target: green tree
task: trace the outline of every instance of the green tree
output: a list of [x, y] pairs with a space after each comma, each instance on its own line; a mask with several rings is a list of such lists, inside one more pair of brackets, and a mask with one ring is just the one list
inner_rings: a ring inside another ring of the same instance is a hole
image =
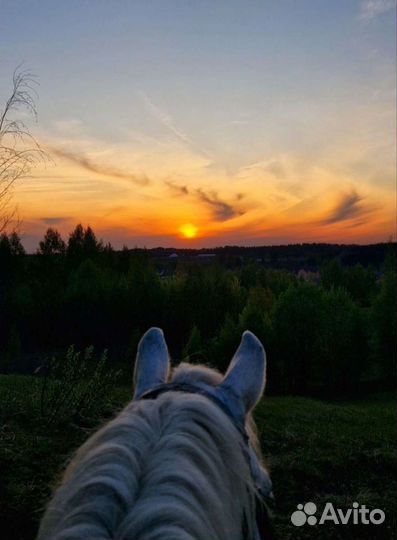
[[365, 306], [369, 306], [376, 290], [376, 277], [374, 271], [368, 268], [364, 268], [361, 264], [358, 264], [346, 270], [345, 275], [346, 288], [354, 300]]
[[345, 272], [339, 260], [340, 259], [333, 259], [324, 264], [320, 271], [321, 283], [325, 289], [330, 289], [333, 287], [346, 287], [346, 279]]
[[275, 305], [273, 316], [273, 339], [274, 347], [273, 354], [277, 359], [278, 383], [283, 391], [304, 394], [316, 384], [323, 381], [318, 381], [319, 364], [324, 362], [324, 338], [327, 308], [323, 290], [315, 285], [304, 282], [298, 282], [297, 284], [289, 287], [278, 299]]
[[183, 349], [182, 354], [182, 358], [187, 361], [193, 363], [203, 362], [206, 357], [204, 348], [204, 344], [201, 335], [200, 330], [194, 325], [191, 331], [188, 341]]
[[39, 242], [39, 248], [38, 252], [43, 255], [61, 255], [65, 254], [66, 250], [66, 245], [62, 238], [60, 234], [57, 230], [52, 228], [48, 228], [44, 236], [43, 240]]
[[[23, 255], [25, 255], [25, 251], [23, 246], [17, 233], [14, 232], [8, 235], [5, 233], [0, 234], [0, 281], [4, 279], [4, 283], [14, 281], [17, 277], [24, 264], [24, 260]], [[0, 282], [0, 292], [2, 287]]]
[[271, 309], [273, 305], [274, 299], [272, 292], [268, 289], [258, 286], [250, 289], [248, 299], [246, 305], [240, 315], [239, 320], [239, 326], [241, 331], [250, 330], [265, 344], [269, 341], [270, 337], [271, 322], [270, 317]]
[[364, 310], [354, 302], [349, 293], [345, 290], [340, 288], [336, 289], [333, 288], [325, 294], [327, 312], [325, 321], [324, 338], [324, 363], [319, 365], [319, 379], [329, 388], [337, 392], [349, 390], [360, 381], [361, 377], [367, 366], [369, 357], [369, 348], [366, 318]]
[[67, 248], [67, 255], [72, 259], [77, 260], [81, 260], [83, 256], [84, 250], [84, 230], [82, 224], [78, 224], [72, 232], [69, 237]]
[[397, 312], [396, 308], [397, 302], [397, 273], [395, 268], [389, 268], [386, 273], [382, 281], [380, 292], [375, 301], [372, 309], [371, 318], [373, 333], [373, 341], [375, 352], [380, 368], [382, 376], [390, 378], [394, 380], [396, 377], [397, 353]]
[[8, 342], [5, 350], [0, 360], [0, 370], [4, 373], [9, 373], [10, 369], [13, 364], [17, 365], [21, 351], [21, 344], [20, 335], [17, 328], [15, 324], [12, 324], [10, 330]]
[[69, 237], [67, 249], [67, 256], [76, 262], [80, 262], [84, 259], [88, 258], [95, 259], [98, 254], [103, 251], [103, 243], [97, 240], [96, 236], [93, 230], [90, 226], [84, 229], [82, 224], [78, 224], [70, 235]]
[[222, 372], [226, 370], [232, 357], [238, 346], [241, 338], [241, 334], [239, 324], [228, 315], [227, 315], [216, 338], [210, 343], [210, 350], [208, 355], [211, 363]]
[[3, 232], [0, 236], [0, 262], [4, 264], [6, 260], [7, 259], [11, 257], [11, 246], [9, 238], [7, 234]]
[[14, 231], [9, 236], [9, 240], [11, 252], [12, 255], [17, 256], [25, 255], [25, 250], [21, 242], [21, 240], [18, 234]]
[[89, 225], [84, 231], [83, 242], [83, 248], [84, 256], [90, 258], [95, 257], [103, 249], [103, 245], [101, 241], [98, 241], [94, 232]]

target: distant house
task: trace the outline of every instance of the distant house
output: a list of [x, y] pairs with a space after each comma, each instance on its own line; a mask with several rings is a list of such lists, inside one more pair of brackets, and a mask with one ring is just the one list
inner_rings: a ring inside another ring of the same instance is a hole
[[308, 271], [308, 270], [301, 268], [297, 273], [297, 277], [304, 280], [305, 281], [315, 283], [319, 283], [320, 279], [320, 275], [319, 272]]
[[171, 259], [176, 259], [178, 258], [178, 254], [177, 253], [173, 253], [169, 255], [168, 258]]

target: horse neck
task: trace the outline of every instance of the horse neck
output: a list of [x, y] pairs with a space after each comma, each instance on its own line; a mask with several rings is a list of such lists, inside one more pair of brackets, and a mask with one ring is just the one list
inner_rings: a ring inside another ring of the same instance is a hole
[[106, 426], [84, 445], [66, 472], [63, 486], [57, 493], [43, 522], [40, 539], [83, 538], [158, 539], [235, 540], [242, 539], [243, 521], [250, 532], [254, 526], [254, 508], [249, 469], [245, 459], [239, 433], [220, 409], [201, 396], [188, 397], [177, 393], [169, 393], [153, 401], [132, 403], [112, 422]]

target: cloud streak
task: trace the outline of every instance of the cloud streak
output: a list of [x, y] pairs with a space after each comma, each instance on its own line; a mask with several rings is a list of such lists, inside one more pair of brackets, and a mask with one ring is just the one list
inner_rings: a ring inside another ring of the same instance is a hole
[[368, 212], [368, 209], [362, 207], [361, 203], [363, 199], [356, 191], [352, 191], [350, 194], [344, 195], [340, 201], [330, 214], [322, 223], [328, 225], [350, 220]]
[[147, 186], [151, 181], [144, 175], [140, 176], [133, 174], [125, 173], [113, 167], [95, 163], [84, 156], [73, 152], [54, 147], [50, 149], [53, 154], [59, 157], [67, 160], [91, 172], [110, 177], [126, 180], [140, 186]]
[[165, 180], [164, 182], [170, 189], [175, 195], [184, 196], [189, 195], [189, 190], [187, 186], [185, 185], [181, 185], [175, 184], [170, 181]]
[[176, 136], [179, 140], [191, 146], [192, 142], [188, 136], [178, 127], [176, 125], [172, 117], [166, 112], [157, 107], [150, 99], [145, 92], [139, 90], [139, 94], [142, 98], [146, 107], [153, 117]]
[[58, 216], [54, 217], [44, 217], [40, 218], [40, 222], [41, 221], [47, 225], [57, 225], [62, 224], [69, 221], [74, 218], [68, 216], [64, 217]]
[[211, 208], [213, 213], [213, 217], [218, 221], [225, 221], [241, 215], [245, 212], [237, 210], [234, 206], [218, 198], [218, 194], [214, 191], [207, 193], [201, 189], [197, 189], [196, 194], [199, 200]]
[[[245, 212], [237, 208], [230, 203], [220, 199], [218, 193], [215, 191], [206, 192], [201, 188], [190, 189], [185, 185], [179, 185], [168, 181], [164, 182], [175, 195], [180, 196], [191, 196], [206, 206], [211, 210], [213, 219], [220, 222], [229, 220], [244, 214]], [[241, 200], [245, 194], [239, 193], [236, 200]]]
[[201, 155], [213, 161], [213, 157], [206, 149], [198, 147], [194, 142], [175, 122], [172, 116], [167, 112], [159, 108], [149, 97], [144, 91], [140, 90], [138, 92], [150, 114], [161, 124], [167, 129], [181, 142], [197, 152]]
[[365, 21], [369, 21], [393, 9], [396, 5], [395, 0], [364, 0], [360, 6], [360, 10], [359, 19]]

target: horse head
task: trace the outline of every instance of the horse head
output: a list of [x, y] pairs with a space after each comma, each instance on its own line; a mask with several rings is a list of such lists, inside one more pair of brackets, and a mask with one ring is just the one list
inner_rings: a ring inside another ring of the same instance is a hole
[[241, 342], [224, 376], [210, 368], [182, 363], [172, 371], [167, 347], [162, 330], [152, 327], [140, 340], [135, 365], [133, 399], [117, 417], [94, 434], [78, 451], [66, 471], [61, 484], [50, 502], [41, 524], [38, 539], [71, 540], [114, 538], [136, 540], [144, 539], [183, 540], [255, 540], [268, 537], [265, 500], [272, 496], [271, 481], [262, 461], [251, 412], [262, 396], [266, 381], [266, 356], [262, 344], [250, 331], [244, 332]]

